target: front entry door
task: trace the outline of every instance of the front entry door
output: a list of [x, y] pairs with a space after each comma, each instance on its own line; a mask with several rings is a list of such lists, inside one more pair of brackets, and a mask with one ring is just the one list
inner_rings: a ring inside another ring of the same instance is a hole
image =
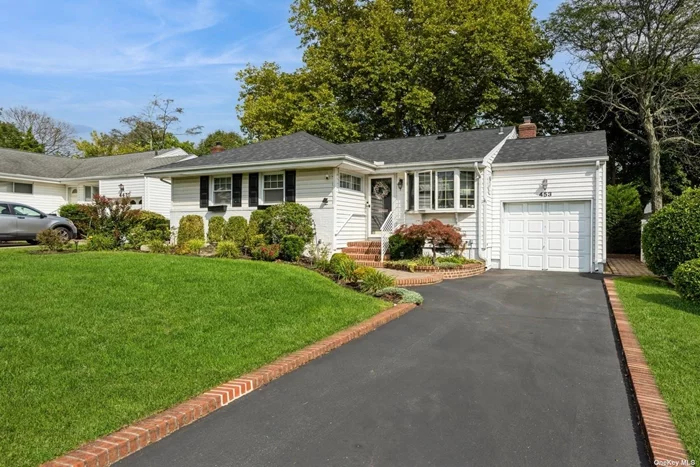
[[371, 233], [379, 232], [384, 222], [392, 210], [392, 178], [377, 178], [370, 181], [370, 201]]

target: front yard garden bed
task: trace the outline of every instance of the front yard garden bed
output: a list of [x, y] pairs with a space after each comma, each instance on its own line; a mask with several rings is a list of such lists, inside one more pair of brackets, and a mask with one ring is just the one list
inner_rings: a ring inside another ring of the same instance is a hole
[[298, 267], [273, 263], [167, 255], [150, 255], [125, 252], [96, 252], [67, 255], [29, 255], [25, 250], [0, 250], [0, 261], [8, 273], [0, 276], [0, 356], [2, 392], [0, 396], [0, 449], [3, 465], [33, 466], [139, 419], [169, 407], [376, 314], [391, 304], [344, 288], [317, 273]]
[[669, 283], [653, 278], [620, 278], [614, 280], [619, 297], [663, 397], [668, 406], [674, 423], [691, 459], [700, 460], [700, 366], [700, 305], [682, 299]]

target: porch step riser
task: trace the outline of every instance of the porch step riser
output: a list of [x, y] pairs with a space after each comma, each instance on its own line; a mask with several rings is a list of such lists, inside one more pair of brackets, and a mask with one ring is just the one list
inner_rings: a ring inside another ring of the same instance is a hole
[[380, 254], [381, 248], [377, 248], [355, 247], [348, 247], [342, 249], [342, 252], [348, 254], [373, 254], [377, 255]]
[[356, 263], [359, 266], [366, 266], [376, 268], [384, 267], [382, 263], [378, 261], [371, 261], [357, 260]]
[[351, 247], [372, 248], [381, 248], [381, 242], [371, 241], [352, 241], [354, 242], [349, 242], [347, 243], [347, 247]]
[[[379, 255], [367, 254], [358, 254], [352, 253], [354, 254], [348, 254], [349, 257], [356, 261], [376, 261], [376, 262], [380, 261], [380, 257]], [[389, 259], [389, 255], [385, 255], [383, 259], [387, 260]]]

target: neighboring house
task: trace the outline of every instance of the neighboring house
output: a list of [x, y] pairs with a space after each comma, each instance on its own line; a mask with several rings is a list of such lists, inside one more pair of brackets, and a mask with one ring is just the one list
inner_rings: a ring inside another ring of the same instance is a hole
[[399, 225], [416, 223], [434, 218], [459, 227], [466, 244], [465, 255], [482, 259], [492, 268], [586, 272], [603, 271], [605, 260], [605, 173], [607, 159], [605, 132], [595, 132], [536, 138], [536, 126], [527, 120], [520, 128], [489, 129], [401, 139], [337, 145], [302, 132], [161, 167], [147, 172], [149, 176], [171, 178], [173, 183], [171, 221], [175, 226], [183, 215], [198, 214], [208, 219], [215, 215], [248, 217], [252, 211], [277, 203], [293, 201], [309, 207], [313, 215], [318, 239], [337, 251], [352, 241], [382, 240], [382, 248], [386, 249], [386, 239]]
[[89, 202], [96, 193], [111, 198], [116, 198], [123, 194], [130, 194], [134, 207], [154, 211], [169, 217], [170, 211], [171, 185], [168, 179], [143, 175], [146, 170], [195, 157], [180, 149], [80, 159], [72, 159], [0, 148], [0, 200], [24, 203], [47, 213], [54, 213], [63, 204]]

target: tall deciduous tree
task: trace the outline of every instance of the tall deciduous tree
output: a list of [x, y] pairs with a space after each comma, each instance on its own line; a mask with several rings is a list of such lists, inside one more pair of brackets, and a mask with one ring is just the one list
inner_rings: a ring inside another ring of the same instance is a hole
[[397, 137], [474, 128], [488, 113], [496, 111], [502, 98], [518, 90], [523, 80], [536, 76], [540, 66], [552, 51], [532, 16], [532, 3], [528, 0], [373, 0], [294, 0], [290, 22], [303, 43], [305, 67], [293, 73], [283, 73], [273, 64], [245, 70], [238, 76], [242, 82], [241, 103], [238, 109], [244, 130], [250, 137], [262, 139], [317, 125], [321, 131], [314, 131], [319, 136], [331, 135], [333, 141]]
[[[608, 86], [594, 89], [587, 97], [598, 101], [619, 116], [616, 121], [620, 129], [646, 146], [648, 155], [652, 207], [655, 212], [663, 206], [663, 191], [661, 161], [664, 148], [676, 145], [698, 145], [700, 140], [696, 121], [700, 103], [700, 79], [690, 72], [692, 63], [700, 56], [700, 9], [696, 0], [566, 0], [547, 21], [547, 28], [560, 46], [601, 72]], [[638, 122], [641, 133], [628, 126], [629, 121]]]
[[210, 154], [212, 147], [219, 143], [223, 146], [224, 149], [229, 149], [243, 146], [248, 143], [241, 135], [234, 131], [227, 132], [222, 130], [216, 130], [205, 137], [197, 146], [195, 153], [200, 156]]
[[[190, 153], [195, 153], [195, 145], [189, 141], [180, 141], [174, 132], [179, 130], [180, 115], [185, 111], [179, 107], [175, 107], [173, 99], [164, 99], [155, 95], [153, 100], [149, 102], [139, 114], [119, 119], [127, 130], [113, 129], [108, 133], [91, 132], [91, 140], [78, 140], [74, 143], [84, 157], [90, 157], [107, 156], [179, 147]], [[186, 129], [180, 134], [193, 135], [201, 133], [201, 125]]]
[[65, 156], [69, 156], [74, 153], [73, 140], [75, 133], [74, 127], [70, 124], [56, 119], [45, 113], [36, 111], [23, 106], [18, 106], [0, 110], [2, 119], [12, 124], [22, 133], [32, 132], [33, 136], [40, 145], [44, 148], [44, 152], [49, 155]]

